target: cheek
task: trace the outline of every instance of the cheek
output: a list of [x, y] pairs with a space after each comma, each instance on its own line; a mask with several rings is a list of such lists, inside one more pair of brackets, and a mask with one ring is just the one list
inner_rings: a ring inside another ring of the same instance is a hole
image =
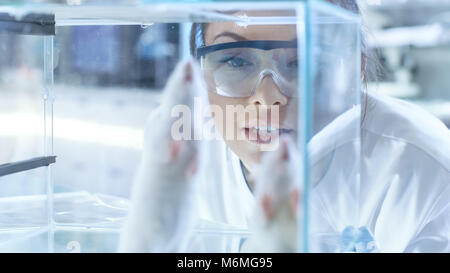
[[279, 115], [280, 120], [283, 124], [287, 125], [291, 128], [295, 128], [297, 126], [298, 116], [299, 116], [298, 109], [298, 103], [297, 99], [290, 99], [289, 103], [285, 106], [280, 109], [280, 117]]
[[[230, 127], [236, 128], [239, 121], [234, 118], [229, 120], [227, 118], [227, 106], [233, 109], [235, 106], [240, 105], [246, 106], [246, 102], [245, 99], [229, 98], [225, 97], [212, 93], [208, 93], [208, 96], [210, 105], [214, 107], [214, 109], [220, 109], [222, 114], [215, 114], [213, 111], [213, 115], [215, 123], [219, 132], [223, 133], [227, 126]], [[226, 124], [230, 122], [235, 124]]]
[[224, 123], [223, 119], [223, 115], [226, 105], [226, 103], [220, 97], [215, 94], [208, 92], [208, 97], [211, 108], [215, 110], [211, 112], [214, 119], [214, 122], [216, 126], [220, 133], [223, 131], [219, 128], [222, 128], [222, 124]]

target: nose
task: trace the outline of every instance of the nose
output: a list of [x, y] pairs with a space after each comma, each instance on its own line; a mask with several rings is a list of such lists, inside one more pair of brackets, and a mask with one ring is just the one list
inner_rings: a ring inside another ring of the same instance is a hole
[[283, 106], [288, 103], [288, 97], [281, 93], [280, 89], [273, 79], [271, 74], [266, 74], [256, 87], [255, 93], [249, 98], [251, 104], [262, 106], [261, 105], [269, 106], [274, 105]]

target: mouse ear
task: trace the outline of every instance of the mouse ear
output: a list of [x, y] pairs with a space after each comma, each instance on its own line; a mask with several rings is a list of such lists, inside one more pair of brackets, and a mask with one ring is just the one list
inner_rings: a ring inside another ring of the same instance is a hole
[[285, 137], [281, 137], [281, 160], [286, 161], [290, 160], [289, 159], [289, 155], [290, 151], [289, 148], [290, 148], [288, 143], [288, 139]]
[[206, 94], [205, 91], [207, 90], [206, 85], [206, 83], [204, 79], [204, 76], [199, 63], [195, 58], [189, 57], [184, 61], [185, 67], [185, 82], [187, 85], [195, 88], [195, 89], [191, 91], [193, 92], [198, 96], [203, 95], [201, 94]]
[[169, 158], [170, 162], [171, 162], [175, 161], [178, 157], [180, 153], [180, 151], [182, 147], [182, 142], [180, 141], [171, 141], [169, 147]]
[[195, 176], [198, 172], [199, 166], [198, 158], [198, 154], [195, 154], [192, 159], [188, 164], [188, 166], [186, 170], [186, 176], [187, 178], [191, 178]]
[[193, 71], [192, 70], [192, 62], [189, 60], [185, 63], [184, 68], [185, 72], [184, 73], [184, 79], [185, 83], [191, 83], [192, 81], [193, 76], [192, 75]]
[[167, 116], [170, 116], [172, 108], [178, 105], [184, 105], [189, 107], [191, 112], [193, 112], [194, 101], [206, 92], [202, 92], [203, 88], [202, 83], [202, 75], [198, 66], [192, 58], [188, 58], [178, 63], [167, 82], [162, 95], [161, 105]]
[[273, 217], [272, 198], [267, 194], [264, 194], [262, 198], [261, 199], [261, 205], [260, 203], [263, 213], [264, 216], [269, 222]]
[[[168, 81], [168, 84], [175, 81], [185, 86], [189, 86], [190, 84], [203, 85], [202, 81], [203, 77], [198, 61], [190, 57], [183, 60], [178, 63]], [[182, 75], [180, 78], [180, 74]]]

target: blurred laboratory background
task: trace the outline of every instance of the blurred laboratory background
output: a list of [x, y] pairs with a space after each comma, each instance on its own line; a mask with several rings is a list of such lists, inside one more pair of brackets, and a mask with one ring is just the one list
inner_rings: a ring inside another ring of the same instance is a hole
[[365, 0], [360, 1], [364, 14], [363, 20], [366, 27], [366, 40], [369, 47], [376, 53], [381, 65], [380, 69], [377, 74], [377, 81], [370, 82], [368, 88], [370, 92], [377, 92], [404, 99], [421, 106], [439, 118], [450, 128], [450, 80], [449, 76], [450, 60], [450, 1], [446, 0]]
[[[54, 151], [58, 156], [58, 166], [55, 170], [55, 181], [61, 182], [55, 186], [82, 184], [94, 191], [93, 187], [107, 188], [110, 194], [124, 195], [128, 198], [129, 188], [140, 154], [144, 124], [148, 115], [158, 103], [159, 94], [180, 56], [179, 25], [159, 23], [152, 25], [109, 25], [57, 26], [56, 31], [57, 35], [53, 41], [54, 85], [51, 92], [55, 100], [53, 112], [54, 132]], [[2, 145], [0, 163], [13, 162], [42, 154], [41, 136], [43, 132], [42, 123], [42, 69], [44, 62], [42, 37], [27, 35], [14, 35], [2, 34], [0, 41], [1, 54], [0, 71], [2, 78], [2, 108], [0, 116], [2, 123], [2, 140], [9, 137], [11, 141], [15, 141], [14, 145]], [[108, 181], [108, 187], [98, 181]], [[5, 139], [2, 144], [8, 143]]]

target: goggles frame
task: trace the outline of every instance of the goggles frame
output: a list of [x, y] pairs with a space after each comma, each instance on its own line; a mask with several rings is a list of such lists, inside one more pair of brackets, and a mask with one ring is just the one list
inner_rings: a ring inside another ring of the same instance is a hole
[[197, 59], [203, 57], [209, 53], [221, 50], [235, 48], [252, 48], [264, 50], [268, 50], [284, 48], [298, 48], [297, 40], [286, 41], [278, 40], [247, 40], [245, 41], [240, 41], [224, 43], [217, 44], [206, 46], [201, 46], [195, 49], [195, 54]]

